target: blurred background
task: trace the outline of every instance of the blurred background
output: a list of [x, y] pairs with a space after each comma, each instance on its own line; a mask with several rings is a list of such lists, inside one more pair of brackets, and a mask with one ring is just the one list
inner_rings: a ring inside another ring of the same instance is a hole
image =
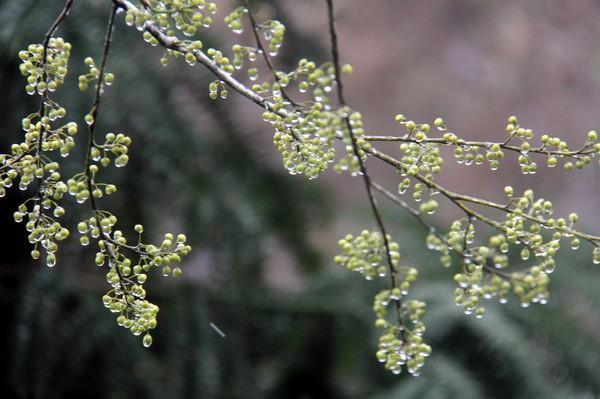
[[[329, 171], [314, 182], [287, 175], [273, 146], [271, 129], [262, 122], [260, 109], [235, 95], [223, 101], [210, 101], [207, 86], [212, 79], [202, 68], [175, 61], [165, 69], [158, 63], [163, 51], [144, 44], [138, 32], [125, 26], [120, 16], [108, 68], [117, 78], [105, 95], [98, 131], [124, 132], [134, 138], [129, 166], [105, 176], [120, 187], [117, 194], [99, 204], [120, 216], [121, 228], [142, 222], [151, 237], [184, 230], [194, 248], [181, 279], [152, 278], [147, 291], [161, 309], [152, 347], [145, 350], [139, 339], [120, 327], [99, 300], [106, 289], [103, 272], [94, 267], [92, 252], [72, 240], [62, 245], [57, 266], [51, 270], [30, 258], [24, 227], [11, 220], [14, 209], [25, 197], [15, 189], [0, 202], [0, 398], [434, 398], [600, 398], [600, 270], [591, 263], [591, 248], [584, 246], [577, 253], [563, 248], [558, 269], [552, 276], [550, 304], [523, 310], [516, 304], [490, 305], [483, 320], [465, 317], [453, 303], [453, 270], [444, 269], [424, 244], [424, 231], [401, 211], [381, 201], [391, 233], [400, 244], [405, 264], [419, 268], [420, 277], [412, 296], [428, 302], [426, 338], [434, 349], [420, 378], [387, 373], [375, 359], [377, 332], [373, 326], [372, 297], [381, 287], [332, 264], [338, 238], [373, 226], [361, 181]], [[337, 5], [342, 60], [353, 64], [355, 73], [347, 79], [349, 104], [363, 113], [368, 133], [398, 134], [393, 116], [400, 112], [417, 121], [430, 123], [439, 115], [464, 138], [503, 140], [506, 117], [515, 113], [525, 127], [566, 138], [576, 147], [584, 143], [586, 131], [600, 128], [600, 3], [594, 0], [564, 1], [530, 0], [380, 1], [338, 0]], [[500, 200], [503, 187], [511, 183], [517, 192], [532, 186], [540, 196], [553, 198], [557, 213], [580, 212], [582, 231], [600, 232], [600, 169], [595, 165], [573, 175], [541, 166], [536, 176], [520, 176], [515, 158], [509, 157], [498, 172], [484, 166], [467, 168], [449, 159], [440, 181], [460, 192]], [[23, 78], [18, 74], [18, 50], [39, 41], [62, 6], [61, 1], [20, 0], [0, 3], [0, 147], [5, 151], [20, 138], [20, 119], [37, 109], [37, 99], [25, 95]], [[254, 1], [259, 21], [274, 17], [286, 23], [288, 33], [277, 65], [288, 68], [304, 56], [322, 62], [329, 58], [324, 1]], [[91, 103], [91, 93], [76, 90], [85, 55], [99, 59], [109, 1], [91, 0], [77, 4], [59, 33], [74, 45], [69, 80], [55, 97], [69, 110], [68, 118], [81, 122]], [[218, 28], [201, 37], [208, 47], [229, 48], [233, 39], [252, 44], [249, 32], [235, 38], [223, 28], [222, 17], [237, 5], [234, 1], [219, 1]], [[399, 177], [371, 160], [369, 166], [380, 182], [394, 189]], [[79, 150], [62, 165], [67, 175], [77, 172], [82, 162]], [[433, 222], [443, 227], [457, 215], [450, 207], [437, 214]], [[66, 217], [73, 230], [83, 211], [71, 204]], [[213, 323], [227, 335], [223, 338], [209, 325]], [[397, 154], [395, 145], [381, 147]]]

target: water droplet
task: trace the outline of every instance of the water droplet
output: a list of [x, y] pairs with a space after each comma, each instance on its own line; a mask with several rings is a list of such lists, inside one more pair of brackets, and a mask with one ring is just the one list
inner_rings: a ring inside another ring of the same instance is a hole
[[600, 247], [595, 247], [593, 251], [593, 263], [596, 264], [600, 264]]
[[151, 335], [150, 334], [146, 334], [143, 339], [143, 346], [146, 347], [150, 347], [152, 343], [153, 340]]
[[48, 254], [46, 261], [46, 265], [49, 267], [54, 267], [56, 264], [56, 258], [55, 256], [50, 254], [49, 256]]
[[580, 241], [576, 238], [574, 238], [571, 242], [571, 249], [573, 250], [577, 250], [580, 246]]

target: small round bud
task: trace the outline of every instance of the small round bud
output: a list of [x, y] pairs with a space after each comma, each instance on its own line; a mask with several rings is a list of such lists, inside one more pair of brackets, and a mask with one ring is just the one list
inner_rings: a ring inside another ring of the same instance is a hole
[[146, 334], [143, 338], [143, 346], [145, 347], [149, 347], [152, 345], [153, 339], [151, 335], [150, 334]]

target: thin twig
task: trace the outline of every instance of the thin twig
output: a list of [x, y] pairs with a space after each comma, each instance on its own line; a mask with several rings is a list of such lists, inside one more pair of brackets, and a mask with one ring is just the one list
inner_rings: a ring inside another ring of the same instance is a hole
[[[277, 75], [277, 71], [272, 61], [262, 43], [259, 33], [259, 29], [253, 14], [250, 4], [250, 0], [243, 0], [245, 6], [247, 10], [248, 15], [257, 46], [274, 78], [274, 82], [278, 82], [279, 79]], [[282, 95], [292, 106], [297, 107], [299, 106], [294, 100], [290, 98], [283, 87], [279, 87]]]
[[[467, 216], [471, 216], [486, 223], [493, 227], [497, 227], [499, 224], [495, 222], [465, 205], [464, 202], [474, 203], [478, 205], [496, 209], [506, 213], [511, 213], [512, 210], [501, 204], [471, 196], [466, 195], [454, 192], [430, 180], [419, 174], [412, 176], [430, 189], [438, 191], [460, 209], [464, 211]], [[366, 148], [366, 152], [401, 171], [406, 171], [406, 167], [398, 160], [373, 148]], [[599, 245], [600, 241], [600, 237], [574, 230], [568, 227], [562, 227], [554, 226], [553, 228], [559, 231], [582, 238], [595, 246]], [[521, 216], [530, 221], [546, 226], [546, 220], [525, 213]]]
[[[42, 80], [47, 84], [48, 76], [46, 70], [48, 55], [48, 50], [51, 39], [58, 28], [68, 15], [73, 5], [74, 0], [66, 0], [63, 8], [45, 35], [43, 42], [43, 49], [41, 65], [42, 73]], [[46, 84], [46, 88], [44, 89], [40, 103], [39, 113], [40, 121], [46, 114], [47, 108], [47, 104], [49, 100], [49, 90]], [[36, 151], [36, 159], [41, 161], [40, 155], [42, 154], [42, 142], [43, 144], [45, 134], [44, 123], [42, 123], [38, 139]], [[37, 178], [38, 185], [37, 192], [37, 199], [36, 204], [41, 198], [41, 191], [43, 183], [43, 178]]]
[[423, 216], [421, 212], [407, 204], [404, 200], [396, 196], [388, 190], [376, 182], [372, 180], [370, 183], [372, 187], [394, 202], [411, 215], [425, 228], [431, 232], [436, 231], [435, 227], [427, 222], [422, 216]]
[[[89, 195], [90, 203], [98, 228], [101, 230], [103, 239], [107, 242], [106, 247], [110, 258], [116, 263], [118, 259], [111, 245], [117, 244], [110, 236], [102, 230], [100, 215], [93, 192], [94, 190], [94, 176], [91, 170], [91, 154], [95, 141], [95, 135], [96, 123], [99, 112], [103, 90], [105, 74], [105, 69], [111, 45], [115, 19], [118, 8], [117, 4], [113, 3], [110, 15], [108, 20], [98, 78], [96, 83], [95, 92], [91, 113], [92, 120], [88, 127], [88, 143], [85, 161], [85, 169], [87, 188]], [[121, 281], [125, 281], [131, 283], [131, 280], [122, 275], [118, 267], [114, 267]], [[123, 289], [123, 300], [128, 303], [125, 291]]]
[[[274, 109], [272, 103], [240, 82], [231, 75], [223, 70], [200, 49], [195, 49], [193, 53], [197, 61], [211, 71], [216, 77], [224, 82], [234, 90], [263, 108], [275, 113], [284, 118], [292, 112], [284, 108]], [[415, 178], [430, 188], [436, 189], [457, 206], [465, 212], [465, 205], [461, 202], [470, 202], [487, 207], [501, 210], [508, 213], [510, 209], [503, 205], [482, 199], [453, 192], [417, 174]], [[146, 21], [142, 29], [149, 33], [166, 49], [187, 54], [188, 48], [176, 37], [168, 36], [151, 21]], [[362, 146], [361, 150], [401, 170], [405, 169], [401, 162], [371, 147]], [[574, 235], [586, 240], [596, 247], [600, 244], [600, 237], [580, 232], [567, 227], [555, 228], [559, 231]], [[111, 0], [125, 10], [138, 12], [140, 11], [130, 0]], [[544, 220], [524, 214], [525, 218], [538, 223], [544, 224]], [[471, 208], [466, 208], [472, 213]]]
[[[464, 260], [474, 260], [472, 256], [465, 251], [458, 250], [456, 247], [449, 243], [445, 236], [439, 233], [436, 228], [423, 218], [421, 212], [411, 207], [403, 200], [382, 186], [375, 182], [371, 182], [372, 186], [378, 191], [390, 200], [398, 205], [414, 217], [423, 227], [427, 229], [430, 234], [432, 234], [445, 244], [450, 249], [460, 256]], [[487, 265], [483, 265], [484, 269], [489, 272], [497, 275], [505, 279], [509, 280], [511, 276]]]
[[[513, 152], [522, 153], [523, 151], [520, 147], [507, 144], [507, 142], [468, 141], [460, 139], [455, 142], [450, 142], [442, 138], [425, 138], [420, 140], [408, 135], [402, 136], [365, 135], [364, 138], [366, 141], [377, 142], [407, 142], [421, 144], [431, 143], [459, 147], [477, 147], [490, 148], [496, 144], [501, 148]], [[541, 146], [537, 148], [530, 148], [527, 152], [536, 154], [549, 155], [579, 159], [578, 155], [589, 155], [597, 153], [593, 146], [585, 145], [577, 150], [570, 151], [562, 150], [551, 150]]]
[[[370, 176], [360, 152], [353, 129], [347, 114], [343, 119], [350, 137], [354, 154], [358, 161], [362, 177], [375, 220], [382, 237], [384, 244], [390, 277], [391, 289], [397, 288], [396, 276], [397, 272], [392, 260], [389, 241], [386, 228], [382, 217], [378, 208], [377, 201], [373, 193]], [[347, 104], [344, 95], [344, 89], [341, 74], [337, 36], [334, 15], [333, 0], [326, 0], [328, 12], [328, 18], [331, 47], [339, 105], [343, 108], [347, 108]], [[400, 300], [396, 300], [396, 307], [398, 323], [402, 324], [402, 320], [400, 312], [401, 306]]]
[[109, 18], [103, 49], [103, 53], [100, 66], [91, 113], [92, 120], [88, 127], [88, 143], [85, 164], [86, 177], [88, 189], [90, 197], [90, 203], [100, 228], [100, 221], [98, 215], [98, 210], [93, 191], [93, 175], [91, 171], [91, 154], [95, 141], [95, 136], [96, 122], [99, 111], [104, 82], [105, 69], [113, 35], [115, 18], [118, 7], [114, 2], [112, 8]]

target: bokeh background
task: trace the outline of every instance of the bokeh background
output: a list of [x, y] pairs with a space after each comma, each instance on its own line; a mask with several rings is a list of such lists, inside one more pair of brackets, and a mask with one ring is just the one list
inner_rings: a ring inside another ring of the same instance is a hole
[[[589, 246], [575, 253], [565, 248], [552, 281], [550, 304], [522, 310], [514, 303], [490, 306], [483, 320], [465, 317], [453, 303], [453, 277], [424, 246], [424, 232], [399, 210], [382, 201], [386, 220], [401, 248], [405, 263], [419, 268], [420, 278], [413, 296], [428, 301], [427, 338], [435, 349], [421, 377], [395, 376], [383, 370], [374, 357], [377, 339], [371, 310], [372, 296], [380, 287], [332, 264], [338, 237], [373, 226], [361, 181], [329, 171], [312, 183], [286, 174], [272, 145], [270, 128], [260, 120], [260, 109], [235, 95], [217, 103], [208, 99], [209, 76], [203, 69], [176, 62], [166, 68], [160, 67], [161, 50], [144, 44], [137, 31], [125, 27], [120, 17], [108, 69], [118, 77], [106, 94], [99, 131], [125, 132], [134, 139], [130, 164], [106, 177], [118, 183], [119, 193], [100, 205], [119, 214], [123, 227], [141, 222], [154, 238], [167, 231], [185, 231], [195, 249], [180, 280], [153, 278], [148, 290], [162, 309], [152, 348], [144, 349], [139, 339], [118, 327], [99, 299], [106, 289], [103, 272], [94, 267], [92, 252], [71, 241], [61, 246], [58, 265], [51, 270], [31, 260], [23, 226], [15, 224], [10, 215], [25, 195], [14, 190], [0, 202], [0, 397], [5, 398], [449, 398], [600, 398], [600, 270], [591, 261]], [[369, 133], [393, 134], [399, 132], [392, 116], [400, 112], [422, 123], [442, 115], [451, 129], [469, 138], [503, 140], [506, 117], [516, 113], [527, 128], [568, 138], [577, 148], [588, 130], [600, 127], [600, 3], [592, 0], [565, 1], [531, 0], [380, 1], [338, 0], [337, 5], [342, 58], [356, 70], [347, 80], [349, 104], [363, 113]], [[459, 191], [499, 200], [506, 183], [553, 199], [557, 213], [580, 212], [582, 230], [599, 232], [600, 170], [597, 165], [571, 175], [542, 166], [535, 176], [521, 176], [511, 157], [496, 173], [484, 166], [467, 168], [450, 161], [441, 181]], [[17, 51], [40, 39], [62, 6], [62, 1], [20, 0], [0, 3], [0, 145], [3, 150], [19, 139], [21, 118], [36, 109], [36, 100], [24, 94], [24, 80], [18, 73]], [[285, 69], [304, 56], [323, 62], [328, 56], [324, 1], [254, 1], [259, 19], [278, 18], [287, 25], [287, 38], [277, 63]], [[99, 57], [109, 1], [80, 1], [59, 33], [74, 45], [70, 79], [57, 96], [78, 122], [90, 107], [91, 93], [79, 94], [75, 84], [85, 56]], [[208, 46], [229, 47], [234, 39], [251, 43], [248, 33], [233, 37], [222, 26], [201, 37]], [[397, 184], [397, 175], [370, 160], [371, 172], [390, 188]], [[458, 215], [449, 206], [437, 214], [433, 222], [442, 227]], [[80, 169], [81, 156], [74, 155], [63, 165], [67, 173]], [[234, 1], [223, 1], [217, 20], [236, 5]], [[82, 215], [80, 209], [66, 216], [72, 227]], [[214, 323], [227, 335], [223, 339], [209, 324]]]

